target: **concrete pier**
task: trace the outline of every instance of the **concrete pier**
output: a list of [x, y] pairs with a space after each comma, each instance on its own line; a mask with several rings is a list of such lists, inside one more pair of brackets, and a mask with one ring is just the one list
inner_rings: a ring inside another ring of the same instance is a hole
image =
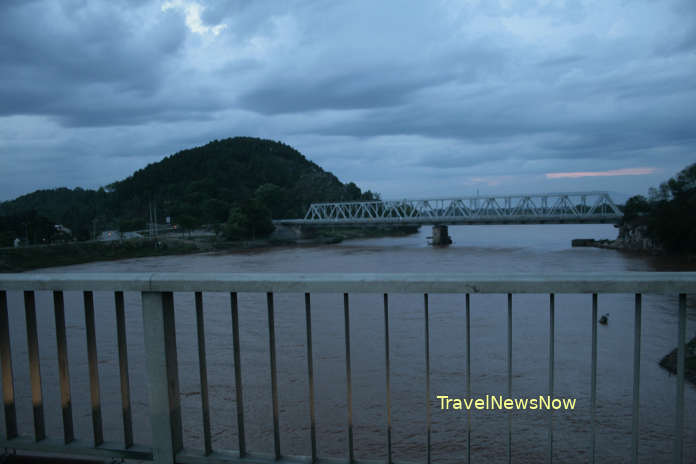
[[434, 246], [446, 246], [452, 243], [452, 239], [448, 234], [448, 226], [444, 225], [433, 225], [432, 228], [432, 235], [431, 244]]

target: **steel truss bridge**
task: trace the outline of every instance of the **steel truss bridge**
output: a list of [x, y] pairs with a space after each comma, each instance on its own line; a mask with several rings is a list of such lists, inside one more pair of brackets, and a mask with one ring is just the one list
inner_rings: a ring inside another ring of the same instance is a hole
[[592, 191], [588, 192], [553, 193], [514, 195], [493, 195], [438, 199], [376, 201], [356, 202], [320, 203], [311, 204], [304, 219], [281, 219], [273, 222], [283, 225], [332, 226], [341, 225], [382, 225], [386, 224], [417, 225], [494, 224], [551, 224], [574, 223], [616, 223], [624, 216], [607, 192]]

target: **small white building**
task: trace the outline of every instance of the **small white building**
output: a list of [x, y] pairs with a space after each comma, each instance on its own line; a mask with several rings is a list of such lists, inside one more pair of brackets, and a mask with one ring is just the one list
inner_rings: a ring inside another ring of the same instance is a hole
[[122, 233], [116, 230], [108, 230], [104, 231], [99, 235], [98, 240], [103, 241], [127, 240], [132, 239], [139, 239], [144, 237], [140, 233], [132, 231], [133, 232], [124, 232]]
[[67, 235], [72, 235], [72, 230], [66, 227], [61, 224], [55, 224], [54, 227], [55, 228], [57, 232], [66, 234]]

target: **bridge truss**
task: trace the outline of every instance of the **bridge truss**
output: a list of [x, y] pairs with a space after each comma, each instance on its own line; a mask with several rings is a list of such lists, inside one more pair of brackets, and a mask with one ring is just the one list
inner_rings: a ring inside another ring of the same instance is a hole
[[311, 205], [303, 219], [275, 221], [279, 223], [310, 225], [407, 224], [419, 225], [430, 224], [497, 224], [552, 223], [616, 223], [621, 219], [622, 213], [612, 200], [607, 192], [595, 192], [585, 192], [481, 196], [441, 199], [404, 200], [333, 203], [316, 203]]

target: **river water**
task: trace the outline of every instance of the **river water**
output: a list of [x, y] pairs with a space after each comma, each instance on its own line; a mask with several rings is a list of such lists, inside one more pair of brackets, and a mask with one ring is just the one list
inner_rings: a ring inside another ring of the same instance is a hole
[[[689, 266], [670, 260], [600, 249], [569, 247], [572, 238], [615, 238], [616, 230], [610, 225], [451, 226], [453, 246], [442, 248], [427, 247], [428, 226], [413, 236], [352, 240], [337, 245], [292, 247], [237, 252], [147, 258], [52, 268], [34, 272], [421, 272], [540, 272], [689, 270]], [[554, 412], [554, 458], [559, 462], [588, 462], [590, 446], [591, 295], [556, 295], [555, 396], [577, 399], [576, 410]], [[599, 314], [610, 313], [608, 325], [598, 326], [597, 453], [600, 462], [629, 462], [631, 439], [633, 329], [633, 295], [599, 295]], [[391, 375], [394, 460], [424, 461], [426, 418], [423, 296], [410, 294], [390, 296]], [[433, 462], [465, 462], [467, 412], [440, 409], [436, 396], [464, 397], [466, 353], [464, 295], [430, 295], [432, 448]], [[644, 295], [642, 327], [640, 453], [644, 462], [671, 461], [676, 391], [676, 381], [657, 362], [677, 344], [677, 295]], [[383, 459], [385, 455], [385, 363], [382, 295], [351, 295], [351, 322], [354, 442], [356, 459]], [[312, 295], [318, 451], [323, 458], [347, 456], [345, 355], [342, 294]], [[303, 295], [275, 295], [275, 312], [282, 454], [310, 455], [308, 395]], [[247, 445], [252, 452], [273, 453], [273, 441], [266, 303], [264, 294], [239, 294], [242, 362]], [[213, 447], [220, 449], [237, 449], [237, 436], [230, 303], [228, 294], [204, 294]], [[548, 382], [549, 295], [513, 295], [513, 398], [546, 395]], [[471, 383], [473, 397], [507, 394], [506, 352], [507, 304], [506, 295], [471, 295]], [[203, 448], [193, 294], [175, 293], [178, 360], [185, 442], [186, 447]], [[98, 354], [106, 440], [122, 440], [113, 294], [96, 292]], [[76, 434], [81, 438], [92, 439], [84, 319], [81, 294], [66, 291], [66, 317]], [[126, 320], [136, 443], [150, 443], [139, 293], [126, 293]], [[37, 291], [41, 363], [48, 434], [62, 436], [53, 312], [50, 293]], [[9, 292], [10, 320], [20, 433], [31, 435], [31, 405], [22, 294]], [[475, 462], [507, 462], [508, 412], [475, 410], [471, 414], [471, 456]], [[512, 456], [514, 462], [544, 462], [546, 452], [548, 412], [526, 410], [512, 412]], [[696, 462], [696, 387], [686, 384], [686, 462]], [[696, 307], [693, 297], [688, 298], [688, 338], [696, 332]]]

